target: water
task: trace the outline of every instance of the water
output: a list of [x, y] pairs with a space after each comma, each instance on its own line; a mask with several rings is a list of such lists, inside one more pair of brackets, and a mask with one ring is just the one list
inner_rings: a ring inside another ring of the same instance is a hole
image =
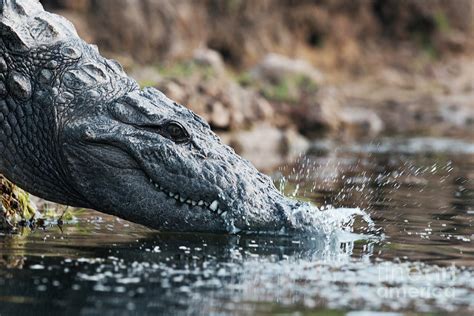
[[[310, 152], [297, 161], [272, 172], [275, 180], [288, 194], [311, 202], [320, 207], [330, 205], [328, 213], [317, 218], [327, 225], [329, 233], [303, 237], [159, 233], [112, 217], [89, 211], [79, 214], [77, 223], [9, 236], [0, 237], [0, 315], [78, 314], [89, 315], [155, 314], [162, 312], [173, 314], [291, 314], [295, 312], [316, 315], [371, 315], [366, 311], [383, 311], [398, 314], [431, 313], [473, 314], [474, 310], [474, 255], [472, 222], [474, 218], [474, 143], [459, 140], [418, 138], [414, 139], [387, 139], [366, 144], [344, 145], [327, 142], [315, 143]], [[365, 212], [370, 215], [374, 227], [369, 224]]]

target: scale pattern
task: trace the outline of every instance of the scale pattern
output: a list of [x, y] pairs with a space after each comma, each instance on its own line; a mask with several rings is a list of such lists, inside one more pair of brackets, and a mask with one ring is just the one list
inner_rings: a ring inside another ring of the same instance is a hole
[[302, 227], [301, 219], [295, 220], [291, 213], [299, 204], [282, 196], [270, 179], [220, 141], [204, 120], [185, 107], [167, 98], [164, 94], [153, 88], [140, 89], [135, 81], [127, 76], [117, 62], [101, 57], [96, 46], [87, 44], [79, 38], [73, 26], [62, 17], [46, 12], [36, 0], [0, 0], [0, 172], [16, 185], [40, 197], [63, 204], [91, 208], [158, 229], [178, 231], [235, 232], [242, 230], [281, 232], [283, 228]]
[[44, 11], [37, 1], [4, 1], [0, 2], [0, 132], [0, 151], [3, 157], [0, 161], [1, 171], [20, 185], [27, 187], [35, 186], [31, 190], [40, 193], [64, 189], [63, 194], [74, 194], [67, 191], [66, 185], [58, 186], [64, 179], [65, 174], [59, 160], [58, 137], [58, 127], [65, 123], [71, 116], [89, 111], [91, 107], [102, 106], [138, 88], [137, 83], [126, 75], [120, 65], [115, 61], [104, 58], [100, 55], [96, 46], [87, 44], [79, 38], [73, 26], [64, 18]]

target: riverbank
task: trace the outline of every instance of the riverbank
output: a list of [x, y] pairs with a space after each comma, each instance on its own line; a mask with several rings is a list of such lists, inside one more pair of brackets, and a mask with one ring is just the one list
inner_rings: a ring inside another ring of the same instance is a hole
[[[279, 164], [283, 160], [305, 150], [311, 140], [326, 138], [347, 141], [362, 140], [383, 136], [414, 136], [453, 137], [467, 139], [474, 137], [474, 59], [468, 55], [441, 62], [428, 56], [420, 56], [409, 64], [399, 65], [388, 64], [370, 68], [370, 72], [363, 74], [344, 73], [343, 69], [337, 73], [325, 73], [305, 61], [272, 54], [265, 57], [260, 63], [245, 71], [237, 72], [227, 67], [218, 52], [207, 49], [198, 49], [191, 59], [178, 63], [155, 66], [128, 65], [129, 72], [143, 86], [155, 86], [171, 98], [187, 106], [209, 121], [214, 130], [220, 134], [222, 139], [261, 168]], [[268, 160], [268, 156], [282, 158]], [[259, 141], [264, 137], [266, 142]]]
[[[472, 138], [474, 131], [474, 23], [474, 8], [471, 0], [395, 1], [269, 1], [190, 1], [144, 0], [139, 2], [115, 0], [41, 0], [47, 9], [55, 11], [71, 20], [82, 38], [97, 45], [104, 55], [119, 60], [130, 74], [143, 86], [154, 86], [204, 117], [225, 141], [260, 167], [264, 167], [258, 159], [265, 152], [267, 157], [288, 156], [305, 148], [309, 140], [326, 137], [351, 141], [381, 136], [402, 135], [442, 136]], [[272, 159], [271, 166], [280, 163], [282, 159]], [[265, 135], [265, 144], [259, 141]]]
[[324, 139], [347, 143], [387, 136], [424, 136], [474, 139], [474, 71], [472, 1], [459, 0], [455, 2], [438, 0], [426, 2], [408, 0], [402, 5], [396, 1], [349, 2], [337, 1], [314, 3], [307, 1], [226, 1], [178, 2], [171, 4], [164, 0], [147, 0], [136, 2], [101, 0], [42, 0], [45, 7], [64, 15], [74, 23], [81, 37], [92, 43], [96, 43], [103, 54], [121, 61], [127, 72], [143, 86], [153, 86], [205, 118], [225, 142], [263, 171], [267, 171], [287, 162], [308, 149], [314, 141]]

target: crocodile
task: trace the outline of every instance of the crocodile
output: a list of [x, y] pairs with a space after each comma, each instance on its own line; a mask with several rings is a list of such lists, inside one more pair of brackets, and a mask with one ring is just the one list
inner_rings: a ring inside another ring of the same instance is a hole
[[25, 190], [44, 199], [70, 206], [93, 209], [162, 231], [209, 232], [271, 232], [290, 231], [295, 228], [290, 214], [302, 204], [287, 198], [276, 189], [270, 177], [260, 172], [248, 161], [239, 156], [231, 147], [224, 145], [206, 121], [184, 106], [168, 98], [161, 92], [153, 88], [140, 88], [136, 81], [128, 77], [118, 62], [102, 57], [97, 47], [82, 40], [71, 23], [63, 17], [46, 11], [37, 0], [0, 0], [0, 173]]

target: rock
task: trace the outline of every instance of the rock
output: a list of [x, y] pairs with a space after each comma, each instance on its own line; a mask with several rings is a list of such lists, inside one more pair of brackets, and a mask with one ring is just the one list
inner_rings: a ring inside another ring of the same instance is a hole
[[184, 87], [176, 82], [170, 81], [166, 83], [166, 93], [168, 97], [179, 102], [181, 102], [178, 100], [184, 100], [187, 98], [187, 94]]
[[155, 84], [161, 80], [162, 80], [162, 77], [157, 69], [153, 67], [147, 67], [135, 66], [130, 73], [130, 76], [136, 80], [140, 85], [145, 86], [149, 86]]
[[264, 59], [251, 71], [251, 75], [255, 78], [260, 80], [264, 80], [272, 82], [276, 82], [281, 81], [288, 77], [304, 76], [317, 84], [322, 84], [324, 80], [324, 77], [322, 73], [305, 60], [297, 59], [293, 59], [280, 55], [271, 53], [264, 57]]
[[340, 91], [332, 87], [321, 87], [314, 95], [301, 102], [280, 107], [277, 111], [277, 115], [280, 121], [290, 121], [289, 124], [294, 124], [303, 135], [310, 137], [319, 137], [323, 135], [337, 131], [340, 125], [340, 120], [339, 113], [341, 110], [341, 104], [345, 103], [344, 97]]
[[248, 125], [248, 123], [256, 121], [271, 120], [274, 113], [273, 108], [267, 100], [262, 97], [252, 89], [244, 88], [233, 82], [227, 82], [227, 96], [225, 90], [220, 92], [227, 101], [232, 111], [233, 122], [235, 127], [244, 125]]
[[268, 124], [261, 124], [249, 130], [220, 134], [223, 142], [234, 148], [236, 152], [252, 162], [258, 169], [271, 169], [289, 160], [293, 159], [299, 154], [306, 151], [309, 147], [309, 142], [302, 136], [292, 129], [288, 129], [282, 130]]
[[302, 153], [306, 151], [309, 147], [309, 141], [303, 136], [293, 129], [287, 129], [283, 131], [282, 140], [281, 150], [287, 160], [293, 159]]
[[230, 127], [231, 117], [229, 110], [220, 102], [218, 101], [216, 102], [215, 102], [211, 105], [210, 124], [216, 128], [220, 129], [224, 129]]
[[438, 111], [442, 121], [447, 123], [453, 128], [464, 130], [464, 129], [474, 131], [474, 94], [459, 94], [461, 95], [456, 95], [441, 97], [438, 100]]
[[204, 118], [209, 121], [212, 127], [221, 130], [233, 130], [247, 127], [256, 122], [271, 120], [274, 114], [272, 106], [254, 90], [242, 87], [234, 82], [224, 74], [214, 74], [210, 76], [205, 73], [201, 73], [199, 70], [189, 76], [177, 78], [162, 78], [156, 86], [161, 90], [169, 97], [188, 107]]
[[434, 41], [434, 45], [441, 51], [447, 51], [459, 53], [464, 51], [466, 48], [468, 42], [469, 44], [469, 36], [473, 36], [459, 31], [449, 31], [451, 32], [442, 33], [437, 37], [436, 37]]
[[369, 109], [356, 107], [345, 107], [339, 114], [340, 124], [339, 128], [341, 132], [343, 137], [355, 138], [360, 137], [371, 137], [375, 136], [381, 132], [384, 128], [384, 123], [377, 114], [373, 111]]
[[341, 107], [343, 97], [341, 95], [335, 88], [328, 87], [326, 88], [319, 89], [315, 98], [316, 102], [312, 105], [307, 114], [305, 118], [307, 123], [312, 124], [318, 124], [327, 128], [331, 130], [335, 130], [339, 127], [340, 123], [340, 119], [339, 114]]
[[204, 66], [209, 67], [215, 71], [219, 73], [223, 72], [224, 70], [224, 63], [221, 56], [217, 51], [206, 48], [199, 48], [201, 49], [196, 49], [193, 54], [193, 61], [198, 64]]

